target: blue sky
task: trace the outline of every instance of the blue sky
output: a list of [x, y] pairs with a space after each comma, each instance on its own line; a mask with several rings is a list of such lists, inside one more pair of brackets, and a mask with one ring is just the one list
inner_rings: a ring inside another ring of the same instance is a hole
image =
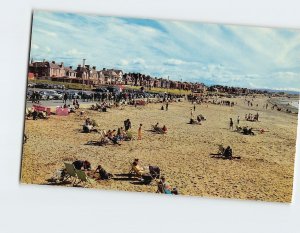
[[216, 84], [254, 88], [264, 88], [300, 91], [300, 30], [274, 29], [266, 28], [190, 22], [111, 17], [82, 14], [76, 14], [39, 11], [34, 11], [30, 55], [35, 60], [54, 60], [75, 67], [82, 62], [82, 58], [86, 58], [86, 64], [95, 65], [97, 69], [108, 68], [117, 68], [129, 72], [139, 72], [159, 77], [169, 77], [174, 80], [201, 82], [209, 85]]

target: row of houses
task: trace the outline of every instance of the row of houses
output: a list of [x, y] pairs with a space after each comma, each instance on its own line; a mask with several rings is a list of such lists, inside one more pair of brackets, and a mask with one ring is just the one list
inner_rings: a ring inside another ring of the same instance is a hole
[[139, 73], [125, 73], [121, 70], [115, 69], [108, 69], [104, 68], [101, 70], [97, 70], [95, 66], [85, 65], [84, 61], [82, 65], [80, 63], [75, 69], [71, 66], [65, 66], [63, 62], [57, 63], [54, 61], [50, 62], [44, 60], [35, 62], [32, 60], [30, 64], [28, 69], [29, 73], [28, 77], [32, 79], [48, 79], [48, 80], [65, 82], [74, 83], [78, 83], [95, 86], [104, 85], [125, 85], [142, 86], [150, 88], [157, 87], [157, 88], [174, 89], [189, 90], [201, 92], [206, 90], [206, 86], [202, 83], [183, 82], [170, 80], [165, 78], [151, 77], [151, 76]]
[[96, 66], [91, 67], [90, 65], [80, 64], [74, 70], [72, 66], [64, 66], [63, 62], [57, 64], [55, 61], [50, 62], [45, 60], [41, 62], [31, 62], [28, 69], [29, 75], [32, 79], [46, 79], [54, 81], [60, 81], [72, 83], [80, 83], [88, 85], [114, 84], [118, 84], [122, 81], [123, 73], [121, 70], [111, 69], [106, 70], [104, 67], [101, 71], [96, 70]]

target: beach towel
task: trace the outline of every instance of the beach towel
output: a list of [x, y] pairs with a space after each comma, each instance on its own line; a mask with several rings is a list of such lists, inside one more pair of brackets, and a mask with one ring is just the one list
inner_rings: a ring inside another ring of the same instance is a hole
[[69, 113], [68, 108], [64, 108], [58, 107], [56, 109], [56, 115], [61, 116], [67, 116]]

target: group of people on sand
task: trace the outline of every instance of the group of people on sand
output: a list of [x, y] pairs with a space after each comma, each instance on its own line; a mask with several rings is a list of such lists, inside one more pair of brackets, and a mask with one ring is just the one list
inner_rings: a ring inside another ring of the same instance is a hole
[[259, 117], [258, 111], [256, 114], [250, 114], [252, 113], [246, 114], [245, 115], [245, 120], [248, 121], [258, 121]]
[[99, 104], [97, 102], [96, 104], [91, 106], [91, 110], [94, 110], [103, 112], [107, 112], [107, 108], [110, 108], [111, 107], [110, 104], [105, 101], [103, 101], [103, 102]]
[[166, 126], [167, 125], [163, 125], [163, 127], [160, 127], [158, 121], [154, 126], [153, 124], [153, 128], [154, 132], [165, 134], [166, 134], [168, 130]]
[[190, 122], [188, 123], [193, 124], [197, 124], [201, 125], [203, 123], [200, 123], [204, 120], [206, 120], [204, 116], [201, 114], [197, 115], [196, 119], [194, 119], [194, 113], [196, 110], [196, 106], [194, 101], [193, 106], [194, 104], [193, 108], [190, 108]]
[[[245, 120], [248, 121], [258, 121], [259, 117], [259, 114], [258, 113], [254, 115], [250, 113], [249, 114], [245, 114]], [[236, 128], [238, 132], [239, 130], [237, 129], [241, 129], [243, 128], [239, 127], [240, 121], [240, 116], [237, 116], [236, 123]], [[229, 121], [229, 129], [234, 130], [234, 123], [232, 118], [230, 118]]]
[[242, 127], [238, 126], [236, 127], [236, 131], [241, 133], [245, 135], [255, 135], [253, 131], [253, 128], [246, 126]]
[[[170, 184], [167, 182], [165, 177], [160, 175], [161, 171], [159, 167], [150, 165], [146, 167], [140, 165], [139, 159], [135, 159], [131, 164], [131, 168], [129, 171], [128, 176], [131, 177], [134, 175], [136, 177], [145, 185], [149, 184], [153, 181], [156, 181], [157, 185], [157, 193], [170, 194], [179, 195], [177, 187], [171, 188]], [[75, 169], [83, 171], [90, 177], [94, 178], [98, 180], [108, 180], [113, 178], [114, 176], [113, 174], [106, 171], [102, 165], [98, 165], [92, 170], [91, 163], [87, 160], [75, 160], [72, 164]], [[67, 173], [66, 169], [62, 169], [60, 175], [60, 180], [63, 180]]]
[[157, 182], [157, 193], [170, 194], [178, 195], [178, 191], [176, 187], [172, 189], [171, 187], [164, 176], [160, 176], [161, 171], [159, 167], [157, 166], [152, 166], [150, 165], [146, 167], [140, 165], [140, 163], [139, 159], [133, 159], [135, 160], [131, 163], [132, 167], [129, 173], [133, 173], [140, 178], [141, 181], [150, 184], [153, 179]]
[[132, 136], [132, 134], [128, 131], [124, 130], [123, 126], [117, 129], [119, 130], [112, 129], [114, 130], [108, 130], [107, 133], [104, 129], [102, 132], [102, 134], [100, 140], [100, 145], [105, 145], [109, 143], [110, 142], [117, 145], [121, 145], [121, 142], [124, 141], [129, 141], [133, 139]]
[[[101, 180], [107, 180], [112, 178], [114, 176], [110, 173], [106, 172], [106, 170], [100, 165], [97, 166], [97, 167], [91, 175], [97, 174], [98, 172], [99, 176], [98, 179]], [[72, 163], [73, 164], [75, 169], [80, 170], [87, 171], [91, 171], [91, 163], [89, 161], [85, 160], [77, 160]]]
[[31, 110], [26, 110], [26, 119], [28, 119], [32, 117], [33, 120], [44, 119], [48, 119], [47, 114], [45, 111], [39, 111], [34, 108]]
[[[133, 139], [133, 136], [130, 130], [132, 126], [130, 119], [126, 119], [124, 122], [124, 127], [119, 127], [116, 131], [116, 129], [105, 131], [106, 130], [97, 130], [96, 128], [97, 124], [92, 120], [88, 117], [88, 119], [87, 117], [83, 126], [83, 132], [88, 133], [93, 131], [98, 133], [101, 134], [100, 140], [96, 142], [91, 141], [91, 143], [95, 143], [101, 145], [101, 146], [106, 145], [110, 142], [117, 145], [121, 145], [122, 140], [123, 141], [129, 141]], [[165, 124], [163, 127], [159, 127], [159, 123], [152, 127], [154, 131], [159, 133], [163, 133], [163, 134], [167, 133], [167, 128]], [[139, 124], [139, 126], [137, 132], [137, 140], [142, 140], [143, 136], [143, 128], [142, 130], [143, 124]]]

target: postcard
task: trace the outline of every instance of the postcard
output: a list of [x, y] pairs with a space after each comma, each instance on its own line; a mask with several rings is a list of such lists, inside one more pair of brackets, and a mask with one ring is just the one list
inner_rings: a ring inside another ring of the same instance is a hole
[[300, 30], [291, 29], [215, 24], [196, 22], [102, 16], [85, 14], [43, 11], [33, 11], [31, 39], [28, 64], [26, 99], [23, 149], [20, 183], [31, 184], [154, 193], [174, 196], [179, 195], [258, 200], [274, 202], [291, 202], [292, 196], [300, 85]]

